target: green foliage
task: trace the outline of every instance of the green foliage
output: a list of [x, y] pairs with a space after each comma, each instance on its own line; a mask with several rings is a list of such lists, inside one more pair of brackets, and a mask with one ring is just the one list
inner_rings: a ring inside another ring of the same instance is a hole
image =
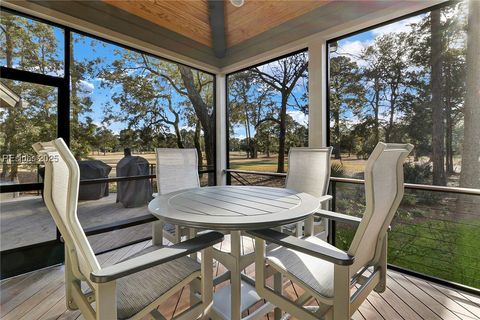
[[[448, 280], [479, 288], [480, 282], [477, 275], [480, 267], [480, 257], [475, 253], [480, 245], [480, 219], [474, 209], [470, 211], [457, 208], [457, 200], [451, 196], [425, 191], [407, 190], [401, 204], [392, 223], [392, 229], [388, 234], [388, 263]], [[361, 216], [365, 209], [363, 195], [363, 187], [337, 183], [337, 206], [336, 211], [346, 214], [357, 216]], [[348, 250], [356, 230], [347, 224], [337, 223], [336, 243], [338, 247], [344, 250]]]
[[430, 184], [432, 175], [432, 166], [430, 162], [424, 163], [416, 163], [408, 162], [404, 164], [404, 180], [406, 183], [421, 184]]
[[334, 177], [342, 177], [345, 175], [345, 171], [343, 166], [341, 162], [332, 162], [331, 167], [331, 176]]
[[[469, 72], [474, 76], [479, 73], [478, 66], [473, 61], [467, 66], [467, 35], [471, 33], [473, 39], [479, 40], [474, 31], [479, 28], [467, 28], [468, 10], [474, 10], [472, 6], [468, 9], [468, 1], [459, 1], [435, 10], [439, 10], [441, 17], [439, 25], [432, 28], [431, 13], [421, 14], [416, 22], [406, 25], [403, 31], [394, 31], [378, 35], [370, 43], [356, 38], [342, 40], [330, 48], [329, 83], [330, 141], [335, 148], [335, 158], [339, 159], [343, 154], [356, 155], [358, 159], [366, 159], [379, 141], [403, 143], [408, 142], [413, 144], [415, 148], [412, 154], [416, 163], [423, 163], [428, 156], [431, 164], [434, 160], [433, 149], [435, 149], [436, 162], [443, 157], [437, 154], [445, 154], [445, 166], [432, 166], [432, 175], [438, 177], [444, 171], [451, 176], [450, 181], [456, 181], [454, 174], [458, 173], [460, 166], [458, 156], [462, 148], [463, 132], [463, 111], [467, 100], [468, 92], [466, 77]], [[422, 183], [431, 183], [431, 177], [427, 173], [427, 168], [421, 166], [410, 170], [413, 174], [407, 176], [407, 181]], [[364, 48], [359, 52], [349, 52], [347, 48], [342, 48], [343, 43], [363, 42]], [[438, 86], [432, 86], [432, 64], [435, 60], [440, 62], [439, 79], [434, 80]], [[444, 131], [435, 130], [435, 138], [433, 134], [433, 110], [441, 110], [441, 119], [435, 121], [435, 128], [444, 127]], [[463, 146], [465, 153], [465, 146], [476, 145], [480, 137], [476, 137]], [[444, 141], [444, 146], [431, 147], [434, 141]], [[472, 87], [470, 92], [478, 97], [478, 88]], [[432, 96], [441, 98], [433, 105]], [[439, 49], [433, 50], [440, 41]], [[475, 80], [471, 84], [479, 82]]]

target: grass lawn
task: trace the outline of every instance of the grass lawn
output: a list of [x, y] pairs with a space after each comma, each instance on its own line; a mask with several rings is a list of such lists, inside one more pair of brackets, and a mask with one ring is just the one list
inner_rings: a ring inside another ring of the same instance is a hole
[[[247, 159], [245, 153], [241, 152], [230, 152], [230, 168], [234, 169], [254, 171], [259, 171], [276, 172], [277, 170], [278, 156], [273, 154], [269, 158], [262, 154], [259, 154], [258, 158], [254, 159]], [[332, 163], [341, 163], [345, 172], [345, 176], [351, 176], [364, 171], [366, 160], [358, 159], [355, 157], [349, 157], [346, 155], [342, 155], [342, 160], [333, 160]], [[285, 158], [285, 171], [288, 171], [288, 155]]]
[[[472, 221], [452, 221], [448, 222], [435, 220], [421, 222], [414, 225], [398, 223], [393, 226], [388, 239], [389, 244], [388, 263], [451, 281], [474, 287], [480, 288], [480, 279], [477, 275], [480, 271], [480, 258], [477, 253], [480, 243], [479, 231], [480, 225], [480, 218]], [[354, 229], [343, 227], [337, 229], [337, 245], [346, 251], [353, 238]]]

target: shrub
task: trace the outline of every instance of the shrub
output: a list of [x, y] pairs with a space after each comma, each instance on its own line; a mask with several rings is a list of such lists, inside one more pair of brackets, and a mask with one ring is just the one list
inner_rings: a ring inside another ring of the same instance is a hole
[[430, 184], [432, 176], [432, 167], [430, 163], [406, 163], [404, 166], [404, 179], [406, 183], [423, 184]]
[[331, 167], [331, 176], [336, 177], [343, 177], [345, 173], [345, 170], [342, 164], [343, 163], [337, 162], [332, 162]]

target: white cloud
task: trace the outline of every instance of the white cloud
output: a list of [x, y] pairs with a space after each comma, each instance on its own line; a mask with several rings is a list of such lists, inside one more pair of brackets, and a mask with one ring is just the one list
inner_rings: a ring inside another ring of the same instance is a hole
[[287, 114], [291, 116], [295, 122], [296, 122], [305, 127], [309, 126], [308, 125], [308, 115], [304, 114], [302, 111], [296, 110], [290, 110], [292, 111], [287, 111]]
[[93, 83], [84, 80], [80, 80], [79, 83], [79, 89], [86, 94], [91, 94], [94, 90], [95, 87]]
[[361, 41], [359, 40], [351, 41], [345, 40], [347, 41], [341, 41], [337, 50], [337, 54], [340, 55], [347, 55], [356, 58], [360, 57], [363, 51], [369, 46], [373, 43], [373, 40], [369, 40]]
[[410, 18], [393, 23], [384, 26], [379, 28], [372, 29], [371, 32], [376, 36], [380, 36], [389, 33], [398, 33], [411, 31], [411, 24], [417, 23], [423, 19], [424, 15], [419, 15]]

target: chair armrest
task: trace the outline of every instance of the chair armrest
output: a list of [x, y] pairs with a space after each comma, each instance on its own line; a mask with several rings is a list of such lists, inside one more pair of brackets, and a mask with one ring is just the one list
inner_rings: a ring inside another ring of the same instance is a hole
[[260, 238], [269, 242], [313, 256], [333, 263], [339, 265], [352, 265], [354, 261], [354, 257], [344, 252], [335, 251], [330, 248], [309, 242], [297, 237], [292, 236], [270, 229], [260, 229], [246, 232], [252, 236]]
[[320, 201], [320, 203], [324, 203], [323, 202], [331, 200], [333, 197], [330, 195], [326, 195], [322, 196], [318, 198]]
[[144, 255], [127, 260], [91, 273], [89, 278], [95, 283], [103, 283], [112, 281], [132, 274], [176, 259], [196, 252], [214, 245], [222, 241], [224, 237], [223, 233], [215, 232], [211, 232], [188, 240], [144, 254]]
[[353, 216], [343, 214], [331, 211], [325, 210], [320, 210], [315, 213], [315, 216], [326, 218], [350, 224], [357, 226], [359, 225], [362, 220], [361, 218]]

